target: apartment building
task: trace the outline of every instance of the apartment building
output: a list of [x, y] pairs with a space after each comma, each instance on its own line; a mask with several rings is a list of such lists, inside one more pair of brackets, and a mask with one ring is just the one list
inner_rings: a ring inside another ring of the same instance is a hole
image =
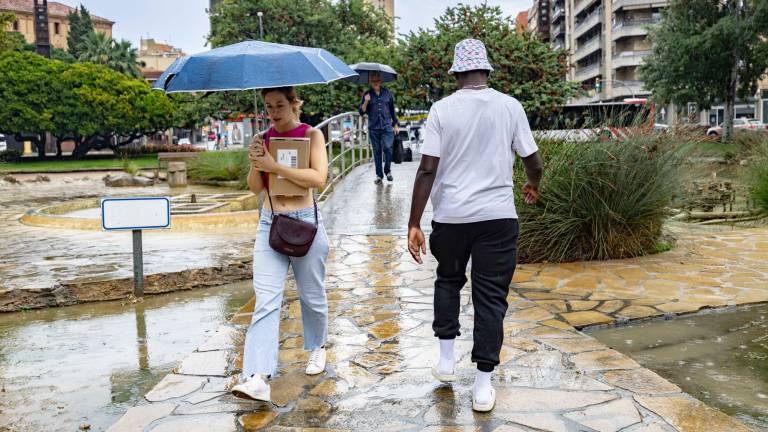
[[555, 47], [568, 49], [571, 67], [567, 78], [582, 84], [583, 94], [571, 103], [589, 103], [622, 100], [629, 98], [647, 97], [649, 93], [639, 78], [637, 70], [651, 50], [647, 37], [647, 26], [660, 20], [660, 12], [667, 4], [667, 0], [551, 0], [551, 42]]
[[548, 42], [551, 40], [550, 14], [551, 4], [552, 0], [535, 0], [531, 8], [528, 12], [528, 30], [533, 33], [538, 33], [543, 41]]
[[377, 6], [383, 9], [391, 19], [395, 19], [395, 9], [394, 0], [365, 0], [369, 3], [375, 6]]

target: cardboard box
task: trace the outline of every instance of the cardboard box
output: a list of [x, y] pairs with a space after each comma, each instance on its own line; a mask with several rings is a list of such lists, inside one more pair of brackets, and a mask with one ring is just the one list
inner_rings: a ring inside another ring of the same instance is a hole
[[[283, 138], [275, 137], [270, 139], [269, 144], [269, 152], [277, 163], [294, 168], [301, 169], [305, 169], [309, 168], [309, 160], [310, 138]], [[269, 176], [269, 189], [271, 194], [277, 196], [304, 196], [309, 195], [310, 190], [299, 185], [287, 179], [272, 173]]]

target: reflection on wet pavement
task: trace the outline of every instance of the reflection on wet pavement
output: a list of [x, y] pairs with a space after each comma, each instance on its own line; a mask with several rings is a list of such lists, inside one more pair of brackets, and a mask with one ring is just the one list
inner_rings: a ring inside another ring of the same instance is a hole
[[175, 366], [177, 360], [194, 349], [228, 319], [252, 294], [251, 284], [247, 282], [215, 288], [150, 297], [138, 304], [111, 302], [5, 314], [0, 315], [0, 382], [2, 389], [0, 400], [0, 430], [7, 431], [77, 430], [81, 424], [89, 424], [92, 430], [104, 430], [129, 408], [133, 406]]
[[604, 343], [630, 356], [646, 367], [679, 384], [681, 388], [699, 399], [741, 419], [759, 430], [768, 430], [768, 374], [765, 366], [768, 359], [768, 307], [756, 306], [749, 309], [714, 312], [672, 320], [633, 324], [626, 327], [596, 330], [589, 333]]

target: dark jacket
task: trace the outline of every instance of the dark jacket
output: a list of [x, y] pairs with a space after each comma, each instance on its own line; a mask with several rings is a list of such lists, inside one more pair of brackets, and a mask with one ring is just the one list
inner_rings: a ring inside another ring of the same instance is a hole
[[[391, 129], [399, 123], [395, 111], [395, 100], [394, 96], [386, 87], [382, 87], [379, 95], [371, 89], [364, 93], [359, 106], [359, 112], [361, 115], [368, 114], [368, 128], [372, 130], [382, 130]], [[367, 94], [371, 94], [371, 99], [367, 106], [367, 110], [363, 112], [362, 108]]]

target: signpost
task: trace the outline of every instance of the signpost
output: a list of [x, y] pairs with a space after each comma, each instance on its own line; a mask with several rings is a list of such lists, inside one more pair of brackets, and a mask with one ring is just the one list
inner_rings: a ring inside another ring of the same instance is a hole
[[101, 200], [101, 215], [102, 229], [106, 231], [132, 231], [133, 245], [134, 293], [135, 297], [142, 297], [144, 293], [142, 238], [142, 230], [149, 229], [165, 229], [170, 228], [170, 199], [166, 197], [147, 197], [145, 198], [106, 198]]

